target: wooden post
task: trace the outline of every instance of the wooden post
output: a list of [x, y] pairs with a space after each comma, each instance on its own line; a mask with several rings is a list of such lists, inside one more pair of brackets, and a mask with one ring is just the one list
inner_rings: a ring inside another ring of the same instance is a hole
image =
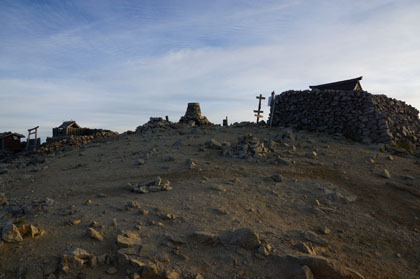
[[254, 113], [257, 113], [253, 116], [257, 117], [257, 123], [256, 121], [257, 125], [259, 122], [259, 118], [263, 118], [263, 115], [260, 114], [264, 112], [261, 109], [261, 101], [266, 99], [265, 98], [264, 96], [263, 98], [261, 93], [259, 96], [255, 96], [257, 97], [255, 98], [259, 100], [258, 109], [259, 110], [254, 110]]
[[270, 127], [272, 127], [273, 117], [274, 117], [273, 113], [274, 115], [275, 99], [275, 93], [274, 90], [271, 94], [270, 111]]

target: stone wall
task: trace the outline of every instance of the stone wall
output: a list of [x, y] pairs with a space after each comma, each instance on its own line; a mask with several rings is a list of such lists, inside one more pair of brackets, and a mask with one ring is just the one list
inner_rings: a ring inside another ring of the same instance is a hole
[[272, 118], [272, 126], [290, 126], [301, 129], [331, 133], [341, 133], [347, 137], [367, 143], [407, 144], [415, 148], [420, 148], [420, 128], [419, 111], [404, 102], [381, 95], [374, 95], [367, 92], [305, 90], [307, 91], [287, 91], [275, 97], [274, 112], [270, 115], [269, 124]]

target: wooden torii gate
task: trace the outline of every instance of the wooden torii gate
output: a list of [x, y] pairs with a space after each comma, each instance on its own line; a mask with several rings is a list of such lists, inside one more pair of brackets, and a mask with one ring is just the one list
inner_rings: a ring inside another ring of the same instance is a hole
[[26, 150], [29, 150], [30, 146], [30, 136], [33, 135], [35, 136], [34, 143], [35, 143], [34, 146], [33, 150], [35, 151], [37, 147], [37, 129], [40, 127], [38, 126], [35, 127], [30, 129], [28, 129], [28, 134], [27, 141]]
[[258, 109], [259, 110], [254, 110], [254, 113], [257, 113], [253, 116], [257, 117], [257, 124], [259, 123], [259, 119], [264, 117], [263, 116], [262, 114], [263, 112], [261, 109], [261, 101], [266, 99], [261, 95], [263, 94], [258, 95], [260, 96], [256, 96], [256, 100], [257, 99], [259, 100]]

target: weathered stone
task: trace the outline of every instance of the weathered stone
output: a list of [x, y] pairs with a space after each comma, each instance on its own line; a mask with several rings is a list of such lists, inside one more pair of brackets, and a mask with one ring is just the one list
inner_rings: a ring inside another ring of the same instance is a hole
[[96, 240], [101, 241], [104, 239], [102, 235], [96, 230], [92, 228], [88, 228], [88, 233], [89, 237]]
[[300, 242], [300, 243], [294, 245], [293, 247], [299, 251], [305, 253], [312, 255], [316, 255], [316, 253], [311, 243]]
[[64, 252], [65, 255], [67, 255], [82, 259], [85, 259], [90, 257], [90, 252], [89, 254], [86, 250], [79, 248], [72, 248], [65, 251]]
[[209, 232], [201, 231], [197, 231], [192, 234], [192, 238], [196, 241], [203, 245], [213, 246], [218, 244], [220, 243], [220, 239], [214, 234]]
[[290, 161], [286, 159], [284, 159], [279, 156], [277, 156], [277, 158], [275, 160], [276, 163], [280, 165], [287, 166], [291, 165]]
[[272, 249], [271, 245], [267, 244], [268, 245], [260, 245], [258, 249], [258, 252], [260, 255], [267, 256], [269, 255]]
[[23, 224], [18, 226], [18, 229], [21, 235], [24, 237], [31, 236], [29, 237], [34, 238], [37, 236], [43, 235], [44, 234], [43, 230], [38, 229], [38, 228], [33, 225], [29, 224]]
[[381, 176], [388, 179], [392, 177], [391, 176], [388, 170], [386, 169], [385, 168], [381, 174]]
[[117, 238], [117, 245], [122, 248], [126, 248], [140, 245], [141, 244], [141, 240], [139, 236], [135, 233], [129, 232], [131, 233], [126, 233], [123, 235], [118, 235]]
[[222, 144], [214, 139], [211, 139], [205, 143], [205, 145], [207, 148], [216, 149], [222, 149]]
[[238, 245], [246, 249], [252, 250], [256, 249], [260, 246], [261, 242], [258, 235], [250, 229], [248, 228], [242, 228], [234, 231], [231, 236], [229, 243], [234, 245]]
[[113, 267], [111, 267], [107, 269], [106, 272], [108, 274], [113, 275], [111, 274], [116, 274], [118, 272], [117, 268]]
[[270, 177], [276, 182], [281, 182], [283, 181], [283, 177], [279, 174], [275, 174]]
[[314, 278], [323, 278], [346, 279], [364, 279], [364, 276], [359, 273], [358, 272], [346, 267], [334, 260], [329, 259], [321, 256], [309, 255], [304, 256], [287, 256], [301, 264], [309, 267], [313, 274]]
[[128, 210], [132, 210], [136, 209], [141, 208], [141, 204], [137, 201], [131, 201], [127, 203], [125, 207], [127, 211]]
[[159, 274], [158, 270], [156, 266], [157, 265], [151, 264], [146, 264], [142, 267], [141, 274], [142, 278], [147, 279], [154, 279], [158, 278]]
[[328, 241], [319, 236], [315, 233], [310, 231], [308, 231], [304, 233], [305, 240], [306, 239], [311, 242], [322, 246], [326, 246], [328, 245]]
[[23, 241], [21, 234], [18, 229], [14, 224], [7, 224], [7, 225], [3, 227], [2, 234], [2, 239], [6, 242], [19, 242]]
[[181, 276], [178, 272], [174, 271], [167, 271], [165, 275], [166, 279], [181, 279]]

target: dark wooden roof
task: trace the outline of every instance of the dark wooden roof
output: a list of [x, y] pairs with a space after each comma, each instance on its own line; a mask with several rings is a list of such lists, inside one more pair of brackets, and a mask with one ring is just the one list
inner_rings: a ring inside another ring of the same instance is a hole
[[333, 90], [354, 91], [363, 91], [363, 90], [359, 81], [363, 79], [361, 75], [360, 77], [352, 79], [335, 82], [324, 84], [313, 86], [308, 86], [312, 89], [325, 90]]
[[73, 128], [80, 128], [80, 126], [74, 121], [65, 121], [57, 128], [61, 128], [65, 129], [69, 127], [74, 125], [75, 127]]
[[25, 138], [25, 136], [21, 134], [17, 133], [7, 132], [3, 132], [5, 133], [0, 133], [0, 139], [5, 138], [11, 136], [15, 136], [19, 138]]

